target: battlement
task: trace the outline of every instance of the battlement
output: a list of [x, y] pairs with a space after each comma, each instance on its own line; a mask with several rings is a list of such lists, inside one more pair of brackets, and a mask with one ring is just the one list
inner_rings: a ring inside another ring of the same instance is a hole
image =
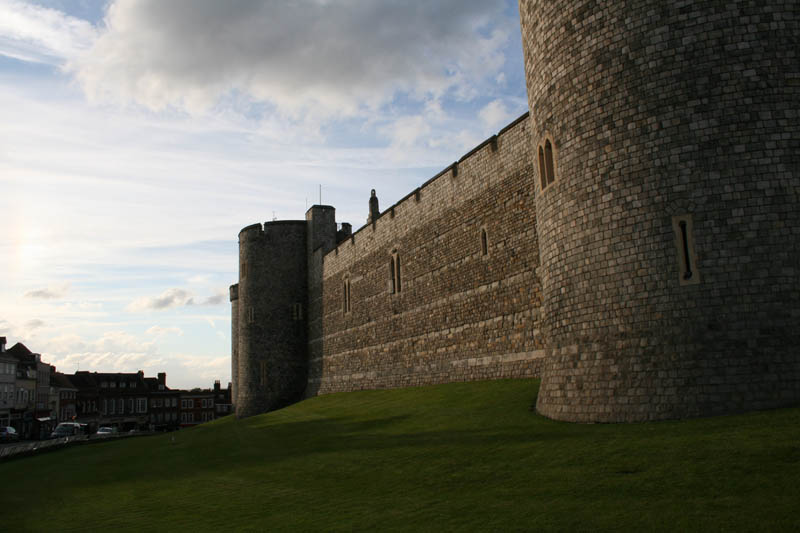
[[274, 233], [278, 229], [287, 226], [305, 226], [306, 221], [302, 220], [275, 220], [262, 223], [257, 223], [244, 227], [239, 233], [239, 237], [240, 239], [244, 238], [249, 239], [257, 238]]
[[441, 206], [436, 206], [439, 201], [451, 206], [462, 203], [504, 178], [504, 173], [517, 170], [528, 163], [525, 156], [529, 151], [527, 132], [529, 113], [526, 112], [493, 135], [464, 154], [460, 159], [439, 172], [386, 209], [375, 219], [352, 232], [335, 246], [325, 257], [326, 261], [331, 259], [331, 253], [335, 256], [347, 249], [356, 245], [365, 235], [393, 231], [388, 227], [399, 223], [405, 232], [410, 226], [423, 224], [430, 220], [432, 214], [438, 213]]

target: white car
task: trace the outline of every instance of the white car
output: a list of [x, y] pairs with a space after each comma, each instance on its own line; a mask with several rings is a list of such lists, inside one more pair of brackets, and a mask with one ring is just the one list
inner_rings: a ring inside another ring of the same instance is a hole
[[114, 435], [118, 433], [118, 429], [115, 427], [100, 427], [97, 432], [97, 435], [104, 436]]
[[5, 427], [0, 427], [0, 442], [15, 442], [19, 440], [19, 436], [14, 428], [10, 426]]

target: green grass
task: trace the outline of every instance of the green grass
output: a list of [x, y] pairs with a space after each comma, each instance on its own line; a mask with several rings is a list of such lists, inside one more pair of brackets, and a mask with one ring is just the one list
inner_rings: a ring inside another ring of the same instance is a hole
[[531, 412], [539, 381], [493, 381], [388, 391], [368, 391], [322, 396], [273, 413], [239, 421], [231, 417], [176, 433], [76, 447], [0, 464], [3, 527], [12, 530], [334, 530], [723, 530], [784, 530], [800, 528], [800, 408], [707, 419], [627, 425], [583, 425], [555, 422]]

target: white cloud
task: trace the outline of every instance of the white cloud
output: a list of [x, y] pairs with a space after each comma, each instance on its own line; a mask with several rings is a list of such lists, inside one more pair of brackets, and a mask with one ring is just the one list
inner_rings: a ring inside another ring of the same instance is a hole
[[13, 0], [0, 0], [0, 54], [25, 61], [53, 64], [61, 64], [68, 58], [75, 58], [83, 51], [89, 48], [96, 38], [96, 29], [88, 22], [65, 14], [59, 11]]
[[421, 139], [426, 139], [431, 130], [430, 123], [422, 116], [408, 116], [399, 118], [385, 128], [384, 132], [390, 137], [392, 148], [396, 150], [405, 150], [418, 144]]
[[159, 311], [184, 306], [215, 306], [223, 304], [227, 301], [227, 291], [224, 289], [219, 289], [212, 295], [200, 301], [196, 301], [193, 293], [184, 289], [176, 288], [171, 288], [162, 292], [159, 296], [153, 297], [142, 297], [135, 300], [126, 307], [126, 311], [135, 312], [154, 310]]
[[208, 385], [203, 386], [208, 387], [212, 384], [212, 380], [219, 379], [225, 387], [224, 380], [229, 378], [231, 369], [231, 359], [227, 356], [212, 358], [205, 356], [186, 354], [178, 354], [171, 357], [171, 361], [178, 364], [186, 373], [190, 373], [196, 380], [207, 381]]
[[42, 349], [43, 360], [67, 372], [79, 369], [102, 372], [133, 372], [145, 367], [157, 367], [164, 362], [163, 356], [158, 355], [155, 343], [151, 341], [143, 342], [135, 336], [123, 331], [110, 331], [93, 340], [87, 340], [76, 334], [65, 334], [45, 342]]
[[479, 113], [480, 118], [488, 128], [497, 129], [508, 123], [513, 117], [513, 113], [511, 113], [504, 102], [500, 100], [493, 100], [484, 107]]
[[25, 327], [29, 330], [33, 330], [38, 329], [44, 326], [45, 326], [45, 322], [39, 319], [33, 319], [31, 320], [30, 320], [25, 323]]
[[290, 116], [349, 116], [364, 110], [374, 110], [402, 91], [421, 101], [452, 91], [467, 99], [475, 95], [475, 86], [495, 78], [504, 61], [502, 50], [513, 22], [503, 17], [503, 4], [481, 0], [439, 0], [435, 2], [362, 2], [278, 1], [270, 0], [230, 3], [213, 0], [117, 0], [109, 6], [103, 31], [86, 54], [77, 54], [68, 66], [91, 98], [121, 102], [134, 101], [154, 110], [174, 106], [196, 111], [207, 109], [235, 89], [258, 101], [270, 102]]
[[146, 330], [146, 334], [153, 337], [160, 338], [170, 335], [183, 336], [184, 332], [180, 328], [176, 327], [168, 327], [164, 328], [156, 325], [151, 327]]
[[175, 288], [171, 288], [164, 291], [157, 297], [142, 297], [130, 303], [126, 308], [129, 312], [135, 312], [153, 310], [163, 310], [186, 305], [192, 305], [193, 301], [193, 297], [191, 293], [182, 289]]
[[216, 293], [208, 297], [199, 304], [200, 305], [214, 306], [223, 304], [227, 302], [229, 295], [227, 289], [218, 289]]
[[69, 283], [63, 283], [61, 284], [51, 286], [26, 292], [25, 295], [26, 298], [44, 299], [56, 299], [63, 298], [69, 291], [71, 284]]

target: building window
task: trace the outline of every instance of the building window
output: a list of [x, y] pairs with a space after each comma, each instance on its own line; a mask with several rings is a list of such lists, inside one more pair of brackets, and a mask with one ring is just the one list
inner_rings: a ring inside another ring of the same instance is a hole
[[248, 313], [247, 320], [249, 324], [253, 324], [255, 320], [254, 311], [254, 309], [255, 308], [251, 307], [248, 309]]
[[140, 413], [146, 413], [147, 411], [147, 399], [145, 398], [137, 398], [137, 412]]
[[348, 314], [351, 310], [351, 295], [350, 280], [349, 276], [345, 276], [343, 283], [343, 312]]
[[485, 228], [481, 228], [480, 233], [480, 238], [481, 256], [488, 256], [488, 239], [487, 232]]
[[400, 255], [396, 250], [391, 254], [389, 266], [390, 274], [390, 290], [392, 294], [398, 293], [402, 291], [401, 272]]
[[293, 320], [295, 321], [299, 321], [303, 319], [302, 307], [302, 303], [295, 303], [292, 308], [292, 312]]
[[557, 166], [555, 160], [555, 146], [548, 134], [538, 146], [538, 152], [539, 172], [542, 190], [555, 181]]
[[244, 279], [247, 275], [247, 262], [243, 261], [240, 266], [240, 279]]
[[264, 361], [260, 361], [259, 363], [260, 375], [260, 385], [265, 386], [267, 383], [267, 369], [266, 362]]

